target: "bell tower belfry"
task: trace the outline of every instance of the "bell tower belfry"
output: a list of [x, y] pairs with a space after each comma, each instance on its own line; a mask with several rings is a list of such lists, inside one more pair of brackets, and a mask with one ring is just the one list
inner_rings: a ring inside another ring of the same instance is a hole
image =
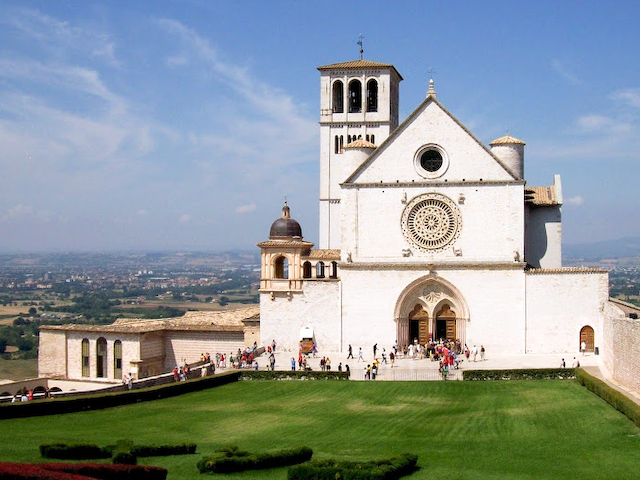
[[320, 98], [320, 150], [319, 249], [339, 249], [341, 232], [340, 223], [340, 204], [341, 198], [340, 185], [358, 166], [344, 159], [345, 146], [357, 140], [368, 143], [365, 147], [374, 148], [381, 144], [398, 125], [399, 83], [403, 79], [393, 65], [361, 59], [353, 61], [327, 65], [318, 67], [321, 75]]

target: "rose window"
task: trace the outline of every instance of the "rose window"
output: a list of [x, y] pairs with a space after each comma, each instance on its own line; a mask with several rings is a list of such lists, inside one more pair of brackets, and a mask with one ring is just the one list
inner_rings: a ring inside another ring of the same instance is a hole
[[406, 207], [402, 216], [402, 231], [408, 242], [422, 251], [429, 252], [441, 251], [455, 241], [459, 237], [461, 226], [461, 216], [456, 204], [443, 195], [435, 194], [429, 194], [414, 198]]

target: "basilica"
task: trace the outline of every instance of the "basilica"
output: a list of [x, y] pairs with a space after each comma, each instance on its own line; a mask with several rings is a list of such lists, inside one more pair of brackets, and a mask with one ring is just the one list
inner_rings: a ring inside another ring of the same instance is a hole
[[260, 331], [262, 345], [275, 340], [290, 351], [297, 351], [301, 341], [314, 343], [322, 351], [345, 352], [349, 345], [370, 349], [374, 344], [389, 346], [448, 339], [510, 353], [575, 353], [583, 341], [590, 352], [602, 347], [606, 318], [622, 314], [608, 298], [608, 272], [598, 269], [562, 268], [562, 186], [559, 174], [546, 186], [529, 186], [525, 179], [525, 142], [508, 134], [485, 145], [438, 100], [434, 82], [430, 82], [424, 99], [401, 124], [398, 117], [400, 74], [393, 65], [362, 59], [320, 67], [320, 136], [319, 249], [303, 238], [302, 227], [295, 219], [295, 205], [284, 205], [281, 216], [272, 224], [268, 240], [261, 242]]

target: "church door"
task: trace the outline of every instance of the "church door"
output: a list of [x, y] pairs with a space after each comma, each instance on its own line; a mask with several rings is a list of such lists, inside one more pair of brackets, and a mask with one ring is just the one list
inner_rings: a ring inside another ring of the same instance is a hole
[[445, 339], [456, 340], [456, 314], [451, 309], [449, 305], [445, 304], [436, 316], [436, 339]]
[[421, 305], [416, 305], [409, 315], [409, 338], [407, 343], [412, 343], [417, 339], [420, 344], [426, 344], [429, 339], [429, 317]]
[[580, 346], [583, 341], [586, 345], [586, 352], [593, 352], [595, 343], [595, 336], [593, 328], [589, 326], [584, 326], [580, 332]]

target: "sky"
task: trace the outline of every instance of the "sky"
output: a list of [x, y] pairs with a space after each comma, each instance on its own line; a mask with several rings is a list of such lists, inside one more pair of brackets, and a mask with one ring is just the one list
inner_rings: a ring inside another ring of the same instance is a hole
[[566, 245], [640, 236], [640, 54], [639, 2], [563, 1], [510, 2], [492, 1], [227, 1], [223, 0], [53, 1], [0, 1], [0, 253], [78, 251], [249, 250], [268, 237], [269, 226], [279, 215], [285, 197], [307, 240], [317, 243], [319, 178], [319, 66], [359, 58], [357, 39], [362, 33], [365, 59], [393, 64], [405, 79], [400, 85], [400, 121], [407, 117], [425, 98], [431, 70], [440, 102], [485, 144], [507, 132], [525, 141], [525, 176], [529, 185], [551, 185], [554, 173], [563, 175], [563, 240]]

